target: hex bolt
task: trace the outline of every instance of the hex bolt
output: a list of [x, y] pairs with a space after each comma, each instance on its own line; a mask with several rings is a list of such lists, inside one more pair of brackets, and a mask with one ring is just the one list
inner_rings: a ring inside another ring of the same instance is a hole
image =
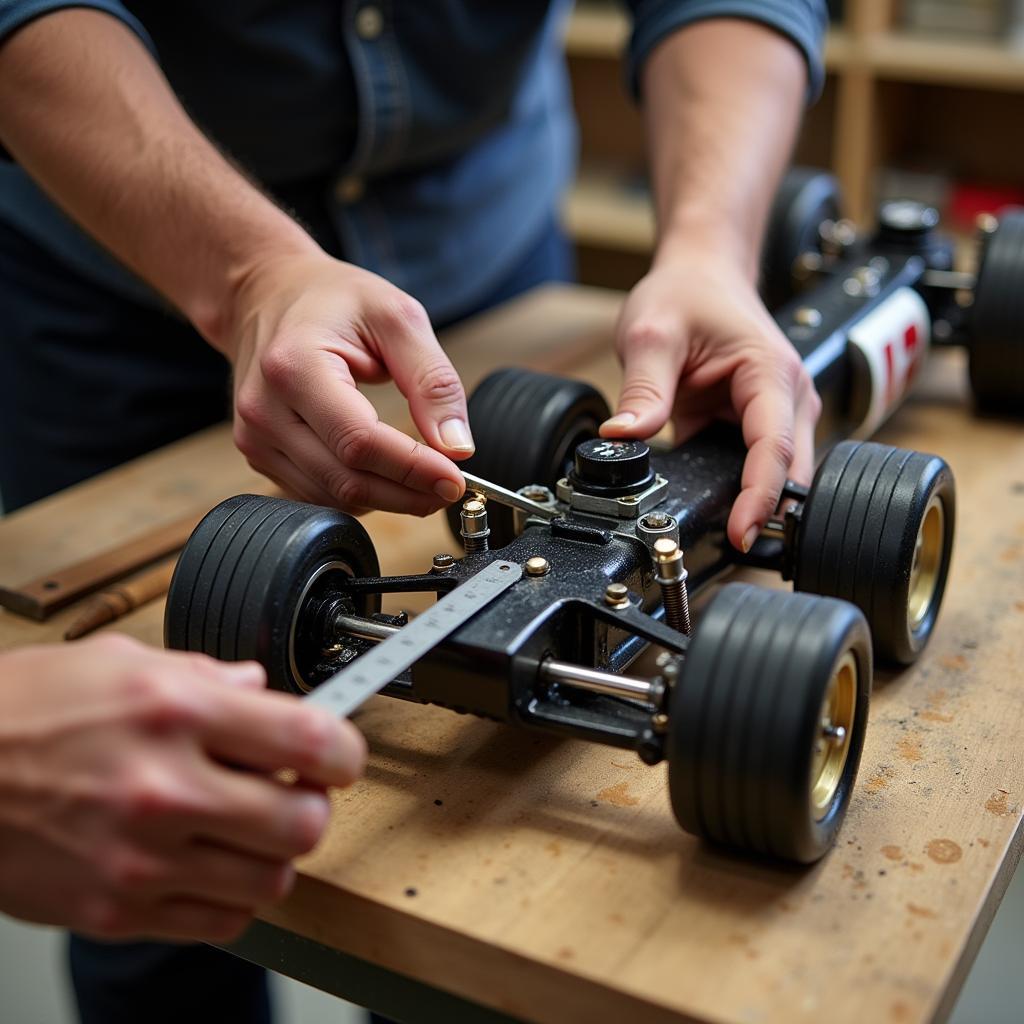
[[609, 606], [616, 609], [622, 609], [629, 606], [628, 587], [622, 583], [609, 583], [605, 592], [605, 603]]
[[823, 270], [825, 260], [821, 253], [813, 252], [808, 252], [799, 257], [793, 267], [793, 277], [798, 281], [806, 281]]
[[[555, 496], [549, 488], [538, 484], [529, 484], [518, 489], [516, 494], [547, 509], [554, 509], [556, 502]], [[513, 508], [512, 512], [513, 516], [514, 531], [517, 536], [521, 534], [529, 517], [538, 513], [519, 508]]]
[[653, 545], [660, 539], [667, 538], [678, 542], [678, 523], [671, 515], [659, 510], [653, 510], [641, 516], [637, 521], [636, 532], [637, 537], [647, 545], [653, 556]]
[[528, 558], [525, 564], [526, 575], [533, 577], [540, 577], [546, 575], [550, 569], [550, 564], [547, 559], [542, 556], [533, 556]]
[[857, 240], [858, 232], [856, 224], [851, 220], [847, 218], [842, 218], [834, 223], [833, 236], [835, 240], [842, 249], [850, 248]]
[[531, 484], [519, 489], [517, 493], [530, 500], [542, 504], [548, 504], [554, 501], [554, 497], [550, 489], [544, 486], [535, 484]]
[[488, 521], [488, 516], [485, 504], [476, 497], [466, 499], [460, 511], [461, 525], [461, 534], [467, 555], [486, 552], [488, 548], [488, 540], [490, 532]]
[[670, 525], [671, 521], [671, 517], [664, 512], [657, 511], [646, 514], [640, 521], [641, 525], [647, 529], [652, 530], [660, 530]]
[[843, 218], [837, 221], [827, 220], [822, 223], [819, 229], [819, 237], [824, 251], [832, 255], [838, 255], [854, 244], [857, 238], [857, 231], [856, 226], [851, 220]]
[[824, 740], [835, 746], [841, 746], [846, 738], [846, 728], [840, 725], [834, 725], [829, 717], [824, 717], [821, 722], [821, 735]]
[[440, 574], [449, 572], [455, 566], [455, 560], [454, 556], [448, 553], [438, 553], [433, 556], [432, 562], [431, 573]]
[[688, 575], [683, 563], [683, 553], [676, 542], [668, 538], [661, 538], [654, 545], [657, 572], [655, 578], [661, 588], [665, 614], [665, 620], [668, 625], [679, 632], [689, 635], [691, 628], [686, 582]]

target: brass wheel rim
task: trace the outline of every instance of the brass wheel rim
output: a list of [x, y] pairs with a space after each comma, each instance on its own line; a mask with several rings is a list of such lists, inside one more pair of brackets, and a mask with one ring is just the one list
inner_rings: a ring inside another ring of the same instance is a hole
[[850, 748], [855, 717], [858, 685], [858, 666], [852, 650], [847, 650], [836, 664], [819, 716], [811, 770], [811, 808], [816, 821], [822, 820], [831, 808], [842, 778]]
[[908, 615], [911, 631], [917, 630], [925, 620], [932, 607], [937, 587], [945, 547], [944, 528], [944, 506], [938, 495], [933, 495], [928, 504], [917, 535], [910, 577], [908, 600]]

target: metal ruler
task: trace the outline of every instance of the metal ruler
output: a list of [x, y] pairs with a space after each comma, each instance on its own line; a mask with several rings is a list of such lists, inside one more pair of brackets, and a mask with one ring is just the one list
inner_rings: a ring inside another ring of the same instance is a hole
[[448, 594], [393, 635], [356, 659], [316, 688], [304, 699], [327, 708], [340, 717], [346, 717], [432, 649], [522, 577], [522, 567], [515, 563], [499, 560], [492, 563]]

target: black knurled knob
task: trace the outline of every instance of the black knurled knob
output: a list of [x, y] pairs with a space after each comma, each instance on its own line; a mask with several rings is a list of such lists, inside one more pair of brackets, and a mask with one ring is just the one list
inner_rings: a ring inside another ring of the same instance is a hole
[[650, 450], [647, 444], [638, 440], [597, 438], [580, 443], [575, 450], [574, 467], [570, 474], [570, 482], [574, 488], [588, 494], [609, 497], [616, 497], [641, 492], [653, 483], [654, 475], [650, 460]]
[[879, 210], [878, 238], [881, 243], [890, 245], [916, 247], [927, 243], [929, 234], [938, 226], [939, 215], [935, 208], [915, 200], [904, 199], [888, 201], [882, 204]]

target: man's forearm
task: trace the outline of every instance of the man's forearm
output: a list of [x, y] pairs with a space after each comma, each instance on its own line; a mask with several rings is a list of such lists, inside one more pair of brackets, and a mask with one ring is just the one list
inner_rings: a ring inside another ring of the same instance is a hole
[[[224, 159], [188, 118], [142, 43], [114, 17], [88, 10], [66, 9], [26, 25], [0, 47], [0, 139], [34, 178], [87, 230], [179, 307], [203, 335], [233, 362], [234, 441], [252, 466], [304, 501], [356, 509], [377, 508], [426, 515], [459, 498], [465, 485], [450, 457], [466, 457], [473, 448], [459, 376], [441, 349], [423, 307], [381, 277], [331, 257]], [[395, 379], [426, 444], [412, 443], [407, 433], [382, 422], [356, 382]]]
[[187, 117], [145, 46], [127, 27], [105, 13], [69, 8], [29, 23], [0, 47], [0, 140], [56, 202], [132, 269], [170, 299], [218, 347], [225, 342], [229, 301], [234, 289], [258, 255], [316, 248], [305, 232], [235, 170]]
[[644, 107], [650, 145], [659, 237], [656, 258], [670, 258], [678, 246], [705, 246], [737, 258], [752, 280], [756, 277], [758, 252], [773, 194], [791, 151], [804, 101], [807, 76], [802, 54], [785, 38], [764, 26], [739, 20], [723, 19], [699, 22], [670, 36], [652, 52], [643, 73]]

